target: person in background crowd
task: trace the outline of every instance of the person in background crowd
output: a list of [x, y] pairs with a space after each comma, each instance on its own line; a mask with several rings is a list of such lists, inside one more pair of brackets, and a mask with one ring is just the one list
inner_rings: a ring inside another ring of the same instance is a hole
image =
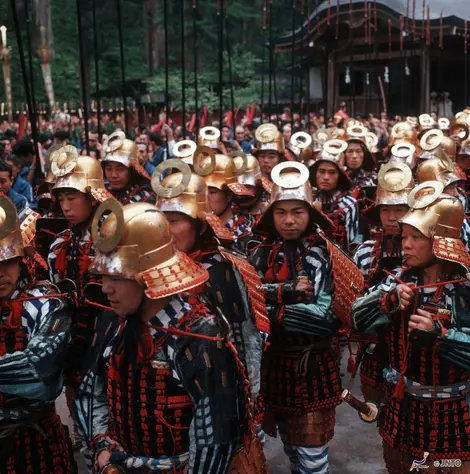
[[13, 153], [20, 158], [22, 168], [19, 174], [23, 179], [27, 181], [33, 186], [35, 184], [36, 174], [36, 156], [34, 152], [34, 147], [32, 141], [28, 139], [23, 139], [18, 141], [13, 149]]
[[54, 144], [63, 146], [64, 145], [68, 144], [68, 143], [70, 139], [70, 132], [66, 130], [57, 130], [54, 135]]
[[15, 205], [20, 222], [23, 220], [26, 214], [29, 209], [28, 201], [26, 197], [16, 192], [13, 188], [13, 172], [12, 167], [5, 162], [0, 160], [0, 192], [7, 196], [13, 203]]
[[21, 159], [15, 155], [12, 154], [6, 158], [5, 162], [12, 168], [13, 176], [13, 182], [12, 189], [18, 193], [26, 198], [30, 207], [35, 208], [35, 200], [31, 184], [23, 179], [21, 175], [22, 166]]

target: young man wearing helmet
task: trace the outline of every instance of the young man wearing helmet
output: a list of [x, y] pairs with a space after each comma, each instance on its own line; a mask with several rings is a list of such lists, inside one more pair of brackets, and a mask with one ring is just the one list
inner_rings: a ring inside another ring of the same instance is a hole
[[[203, 304], [191, 306], [181, 295], [204, 284], [209, 277], [206, 270], [174, 247], [169, 224], [163, 214], [150, 204], [140, 203], [127, 205], [122, 208], [116, 203], [110, 202], [95, 216], [93, 236], [98, 250], [91, 270], [103, 276], [103, 290], [108, 297], [113, 311], [121, 321], [117, 330], [100, 332], [95, 341], [93, 363], [77, 395], [76, 410], [86, 440], [94, 455], [97, 472], [125, 472], [136, 469], [140, 472], [168, 471], [177, 474], [185, 472], [215, 474], [228, 472], [240, 438], [240, 428], [245, 421], [243, 414], [243, 400], [237, 387], [243, 386], [228, 336]], [[112, 212], [99, 227], [100, 216], [107, 210]]]
[[334, 229], [330, 235], [335, 242], [348, 253], [352, 252], [354, 244], [359, 244], [362, 240], [359, 225], [359, 211], [356, 199], [350, 195], [352, 184], [344, 169], [344, 152], [347, 147], [346, 141], [338, 140], [329, 140], [324, 144], [322, 149], [314, 163], [310, 168], [310, 182], [317, 190], [316, 199], [321, 205], [322, 212], [328, 215], [334, 224]]
[[335, 408], [340, 402], [340, 379], [337, 359], [332, 350], [332, 338], [337, 329], [337, 321], [331, 309], [332, 301], [330, 263], [327, 251], [316, 231], [316, 225], [327, 227], [332, 224], [313, 204], [312, 189], [308, 180], [308, 169], [300, 163], [286, 162], [274, 168], [272, 177], [274, 182], [269, 207], [255, 227], [254, 231], [268, 236], [254, 251], [250, 259], [261, 277], [271, 324], [267, 350], [263, 352], [261, 393], [266, 407], [263, 424], [264, 431], [271, 436], [275, 436], [278, 429], [291, 464], [292, 472], [329, 472], [328, 455], [328, 445], [333, 435], [335, 423]]
[[[51, 244], [48, 257], [49, 275], [51, 281], [55, 284], [67, 279], [73, 282], [77, 304], [72, 315], [71, 341], [67, 354], [65, 377], [65, 383], [68, 389], [66, 393], [69, 403], [73, 397], [73, 391], [78, 385], [85, 367], [83, 355], [92, 342], [95, 319], [99, 309], [86, 303], [85, 288], [89, 283], [99, 283], [98, 277], [90, 275], [88, 270], [95, 252], [91, 234], [91, 223], [96, 208], [100, 202], [112, 196], [106, 191], [103, 179], [103, 172], [98, 160], [85, 156], [78, 156], [77, 150], [70, 144], [51, 153], [51, 170], [55, 177], [55, 183], [51, 191], [58, 203], [70, 228], [59, 233]], [[74, 444], [79, 445], [78, 434], [74, 433]]]
[[70, 335], [70, 316], [64, 301], [56, 295], [60, 292], [46, 281], [38, 285], [28, 276], [25, 248], [22, 237], [22, 231], [15, 208], [8, 198], [0, 195], [0, 208], [4, 217], [0, 226], [0, 342], [0, 471], [14, 474], [23, 474], [30, 471], [39, 474], [67, 474], [77, 472], [69, 436], [55, 410], [55, 401], [62, 388], [62, 375], [63, 363]]
[[123, 205], [136, 202], [148, 202], [154, 204], [156, 200], [155, 196], [152, 192], [150, 185], [150, 176], [145, 170], [143, 165], [139, 162], [137, 145], [131, 140], [126, 139], [124, 132], [118, 131], [109, 136], [105, 142], [103, 148], [106, 154], [101, 162], [106, 180], [108, 181], [108, 189], [113, 196]]
[[[373, 240], [369, 240], [360, 245], [355, 252], [354, 259], [364, 278], [366, 288], [377, 285], [388, 276], [385, 271], [390, 272], [401, 266], [403, 258], [399, 221], [408, 211], [408, 196], [414, 186], [411, 170], [405, 163], [392, 162], [381, 167], [378, 177], [378, 184], [375, 205], [365, 212], [370, 224], [376, 226], [380, 229]], [[349, 340], [360, 344], [360, 370], [361, 390], [365, 400], [380, 402], [383, 398], [383, 386], [382, 373], [386, 359], [384, 355], [384, 345], [379, 337], [371, 336], [367, 338], [352, 331]]]
[[470, 297], [467, 279], [470, 256], [458, 236], [465, 216], [459, 200], [442, 192], [444, 186], [436, 181], [426, 181], [410, 192], [408, 200], [410, 210], [400, 221], [402, 233], [402, 245], [406, 266], [356, 301], [352, 312], [355, 329], [372, 335], [382, 328], [387, 328], [386, 335], [389, 365], [384, 375], [386, 395], [380, 422], [380, 433], [383, 439], [384, 457], [388, 473], [399, 474], [407, 471], [415, 459], [422, 459], [424, 451], [428, 453], [429, 473], [440, 473], [439, 462], [443, 459], [457, 459], [461, 461], [450, 471], [462, 474], [468, 471], [469, 447], [468, 406], [466, 393], [470, 385], [470, 347], [468, 310]]

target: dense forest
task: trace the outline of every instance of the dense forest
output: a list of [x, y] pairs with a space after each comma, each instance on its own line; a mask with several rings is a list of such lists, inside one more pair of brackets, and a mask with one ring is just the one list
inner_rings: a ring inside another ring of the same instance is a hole
[[[153, 102], [161, 102], [165, 88], [165, 32], [167, 32], [169, 93], [173, 106], [178, 109], [181, 105], [182, 75], [185, 70], [186, 110], [191, 111], [194, 107], [194, 83], [197, 72], [199, 104], [208, 104], [211, 109], [217, 108], [219, 101], [220, 73], [219, 68], [221, 44], [223, 44], [223, 86], [224, 106], [229, 107], [232, 83], [236, 107], [260, 101], [262, 90], [267, 101], [267, 83], [269, 27], [269, 12], [262, 9], [270, 0], [229, 0], [224, 4], [217, 0], [120, 0], [125, 64], [125, 77], [129, 92], [134, 97], [149, 93]], [[28, 62], [28, 44], [32, 59], [34, 85], [36, 102], [47, 103], [38, 50], [44, 35], [51, 50], [51, 66], [56, 102], [81, 103], [81, 92], [77, 0], [15, 0], [25, 54]], [[89, 100], [93, 100], [96, 90], [95, 63], [98, 63], [100, 89], [105, 105], [121, 96], [121, 65], [120, 56], [118, 0], [80, 0], [85, 84]], [[0, 24], [7, 27], [8, 44], [12, 47], [10, 60], [14, 109], [24, 102], [24, 89], [10, 0], [0, 1]], [[294, 11], [297, 26], [306, 17], [307, 9], [303, 0], [293, 9], [293, 0], [273, 0], [272, 35], [274, 39], [291, 29]], [[277, 87], [276, 93], [282, 96], [290, 87], [285, 71], [290, 60], [280, 55], [275, 55]], [[5, 101], [3, 83], [0, 89], [0, 101]], [[96, 31], [93, 20], [93, 8], [95, 13]], [[222, 15], [217, 15], [218, 9], [222, 9]], [[28, 43], [28, 20], [30, 42]]]

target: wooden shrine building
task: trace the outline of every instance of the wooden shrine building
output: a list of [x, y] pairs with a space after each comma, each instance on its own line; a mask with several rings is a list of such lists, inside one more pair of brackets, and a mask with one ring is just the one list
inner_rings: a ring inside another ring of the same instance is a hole
[[453, 108], [454, 113], [469, 105], [468, 86], [468, 27], [467, 22], [470, 18], [470, 0], [326, 0], [309, 7], [310, 15], [303, 3], [304, 13], [302, 25], [277, 40], [274, 46], [276, 53], [291, 54], [295, 57], [296, 73], [303, 76], [301, 83], [305, 84], [302, 94], [304, 103], [321, 103], [327, 114], [332, 115], [344, 101], [349, 115], [372, 113], [378, 115], [386, 107], [389, 115], [417, 115], [421, 113], [434, 111], [437, 101], [448, 93], [447, 109]]

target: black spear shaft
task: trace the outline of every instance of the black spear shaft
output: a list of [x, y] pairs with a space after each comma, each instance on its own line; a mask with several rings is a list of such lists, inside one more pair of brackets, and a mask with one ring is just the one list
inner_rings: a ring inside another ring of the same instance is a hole
[[85, 68], [85, 63], [83, 42], [82, 29], [81, 0], [76, 0], [77, 14], [78, 33], [79, 45], [80, 67], [81, 82], [83, 103], [83, 113], [85, 132], [85, 146], [88, 155], [89, 153], [89, 136], [88, 113], [88, 106], [86, 85]]
[[28, 113], [33, 135], [33, 143], [36, 160], [36, 178], [38, 182], [41, 177], [41, 171], [39, 151], [35, 137], [37, 138], [37, 127], [36, 118], [34, 112], [29, 82], [28, 77], [24, 52], [18, 16], [17, 8], [15, 0], [11, 0], [11, 4], [16, 36], [20, 59], [23, 80], [25, 91], [26, 99], [28, 106]]
[[291, 62], [291, 120], [291, 126], [292, 132], [294, 127], [294, 117], [293, 119], [294, 111], [294, 95], [295, 77], [294, 73], [295, 53], [294, 55], [295, 47], [295, 36], [294, 38], [295, 33], [296, 11], [296, 2], [297, 1], [293, 0], [292, 7], [292, 37]]
[[121, 4], [120, 0], [116, 0], [116, 4], [118, 20], [118, 27], [119, 39], [120, 51], [121, 73], [121, 77], [122, 97], [123, 103], [126, 134], [129, 133], [129, 121], [127, 111], [126, 85], [125, 59], [124, 54], [123, 31], [122, 19]]
[[228, 14], [228, 7], [225, 13], [225, 24], [227, 47], [228, 63], [228, 67], [230, 87], [231, 110], [232, 114], [232, 127], [234, 132], [236, 125], [235, 120], [235, 116], [234, 93], [233, 84], [232, 67], [232, 63], [231, 56], [232, 52], [231, 49], [230, 36]]
[[273, 38], [273, 11], [272, 0], [268, 0], [269, 2], [269, 87], [269, 94], [268, 119], [271, 124], [272, 105], [273, 91], [274, 69], [274, 61]]
[[196, 0], [193, 0], [193, 52], [194, 74], [194, 83], [195, 105], [195, 109], [196, 125], [195, 123], [196, 131], [196, 136], [198, 136], [199, 132], [198, 97], [198, 63], [197, 40], [197, 5]]
[[218, 69], [219, 91], [219, 127], [222, 128], [223, 122], [223, 1], [219, 0], [219, 8], [217, 20], [218, 20], [219, 33], [218, 44], [219, 42], [218, 53]]
[[185, 19], [184, 4], [184, 0], [180, 0], [180, 9], [181, 31], [181, 63], [182, 61], [181, 70], [181, 86], [182, 108], [182, 121], [183, 139], [187, 138], [186, 137], [186, 103], [185, 80]]
[[97, 105], [97, 114], [98, 130], [99, 140], [101, 141], [102, 136], [101, 123], [101, 109], [100, 104], [101, 100], [100, 95], [99, 67], [98, 47], [97, 28], [96, 3], [96, 0], [93, 0], [92, 6], [93, 26], [93, 32], [94, 54], [95, 76], [95, 81]]

